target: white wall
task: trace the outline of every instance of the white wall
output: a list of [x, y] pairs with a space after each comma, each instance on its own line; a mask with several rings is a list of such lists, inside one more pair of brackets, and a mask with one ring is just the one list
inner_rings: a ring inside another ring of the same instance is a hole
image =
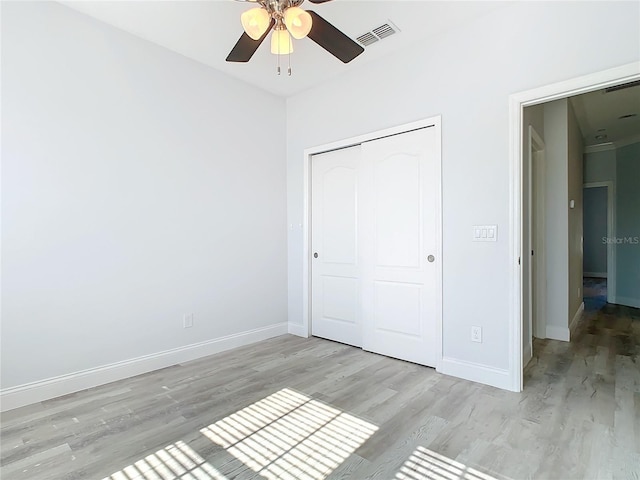
[[547, 303], [546, 307], [547, 319], [546, 335], [550, 338], [568, 340], [569, 333], [568, 329], [569, 323], [568, 317], [569, 303], [568, 293], [569, 287], [569, 244], [568, 240], [569, 224], [569, 212], [568, 187], [569, 183], [568, 160], [568, 99], [563, 99], [544, 104], [544, 119], [546, 166], [546, 196], [545, 201], [546, 223], [546, 243]]
[[[546, 219], [545, 241], [547, 289], [546, 296], [547, 301], [546, 308], [547, 319], [546, 332], [547, 337], [562, 340], [569, 340], [569, 327], [582, 303], [583, 200], [582, 196], [583, 174], [583, 149], [582, 138], [572, 106], [567, 98], [543, 104], [546, 171], [545, 205]], [[570, 203], [573, 199], [574, 208], [570, 208]]]
[[583, 294], [582, 290], [583, 284], [583, 157], [584, 149], [582, 136], [571, 102], [567, 100], [567, 121], [568, 139], [567, 151], [568, 171], [568, 197], [566, 201], [566, 205], [573, 200], [574, 208], [568, 210], [568, 297], [569, 301], [568, 308], [568, 318], [570, 322], [575, 318], [583, 301]]
[[532, 126], [538, 135], [544, 140], [544, 104], [535, 105], [523, 108], [523, 152], [528, 152], [530, 148], [528, 134], [529, 126]]
[[[100, 23], [56, 3], [2, 3], [2, 384], [5, 388], [286, 322], [286, 201], [285, 102], [279, 99], [167, 50]], [[195, 313], [195, 327], [182, 329], [182, 314]]]
[[[445, 356], [458, 362], [467, 377], [482, 379], [486, 373], [506, 376], [509, 365], [509, 306], [509, 255], [508, 233], [509, 197], [508, 134], [508, 99], [510, 94], [635, 61], [640, 57], [640, 47], [637, 41], [639, 7], [637, 3], [591, 2], [518, 2], [439, 37], [432, 38], [403, 53], [361, 67], [321, 86], [288, 99], [287, 104], [289, 263], [289, 320], [293, 326], [300, 324], [302, 317], [302, 289], [303, 150], [309, 147], [440, 114], [443, 128], [443, 244], [444, 248], [443, 351]], [[499, 224], [498, 243], [471, 243], [471, 225]], [[483, 325], [483, 343], [471, 343], [470, 325]], [[476, 368], [474, 364], [485, 365], [488, 369]]]

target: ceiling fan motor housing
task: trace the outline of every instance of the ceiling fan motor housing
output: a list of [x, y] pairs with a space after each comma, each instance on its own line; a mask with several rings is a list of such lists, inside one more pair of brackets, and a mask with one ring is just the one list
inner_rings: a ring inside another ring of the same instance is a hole
[[291, 7], [297, 7], [301, 5], [305, 0], [259, 0], [259, 2], [271, 15], [275, 19], [283, 19], [285, 10]]

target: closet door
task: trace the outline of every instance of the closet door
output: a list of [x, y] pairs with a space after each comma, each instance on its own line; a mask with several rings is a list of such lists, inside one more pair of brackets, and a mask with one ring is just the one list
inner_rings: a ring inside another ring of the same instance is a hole
[[312, 251], [311, 268], [312, 276], [311, 315], [313, 335], [357, 346], [362, 346], [361, 299], [361, 278], [359, 258], [358, 211], [358, 195], [361, 146], [357, 146], [312, 156], [312, 200], [311, 237]]
[[438, 230], [440, 210], [440, 160], [435, 128], [426, 128], [407, 133], [367, 142], [362, 145], [363, 168], [362, 172], [359, 211], [363, 241], [361, 245], [363, 262], [362, 297], [363, 349], [429, 366], [436, 366], [440, 334], [438, 297], [441, 291], [438, 266], [440, 241]]

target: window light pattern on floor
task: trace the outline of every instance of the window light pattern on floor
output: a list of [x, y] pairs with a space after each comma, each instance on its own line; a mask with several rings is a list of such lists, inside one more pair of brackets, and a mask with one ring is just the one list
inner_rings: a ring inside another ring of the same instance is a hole
[[423, 447], [419, 446], [412, 454], [397, 473], [394, 478], [396, 480], [498, 480], [497, 478], [484, 473]]
[[184, 442], [179, 441], [162, 449], [107, 477], [103, 480], [173, 480], [177, 479], [184, 480], [226, 480], [228, 479], [207, 462]]
[[201, 430], [203, 434], [266, 479], [305, 480], [321, 480], [330, 474], [377, 430], [376, 426], [333, 407], [289, 389], [283, 389]]

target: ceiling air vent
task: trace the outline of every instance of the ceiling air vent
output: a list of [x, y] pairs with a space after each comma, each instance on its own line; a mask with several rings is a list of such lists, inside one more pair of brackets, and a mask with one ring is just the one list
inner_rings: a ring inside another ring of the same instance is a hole
[[618, 85], [611, 87], [606, 88], [604, 92], [609, 93], [620, 90], [637, 86], [640, 86], [640, 80], [636, 81], [634, 81], [627, 83]]
[[368, 32], [356, 38], [356, 40], [363, 46], [368, 46], [378, 41], [379, 39], [373, 34], [374, 33]]
[[369, 31], [357, 37], [357, 41], [362, 45], [366, 47], [381, 40], [390, 36], [400, 31], [392, 22], [388, 21], [386, 23]]
[[383, 25], [374, 29], [373, 28], [373, 32], [378, 38], [383, 39], [396, 33], [396, 30], [388, 23], [387, 23]]

